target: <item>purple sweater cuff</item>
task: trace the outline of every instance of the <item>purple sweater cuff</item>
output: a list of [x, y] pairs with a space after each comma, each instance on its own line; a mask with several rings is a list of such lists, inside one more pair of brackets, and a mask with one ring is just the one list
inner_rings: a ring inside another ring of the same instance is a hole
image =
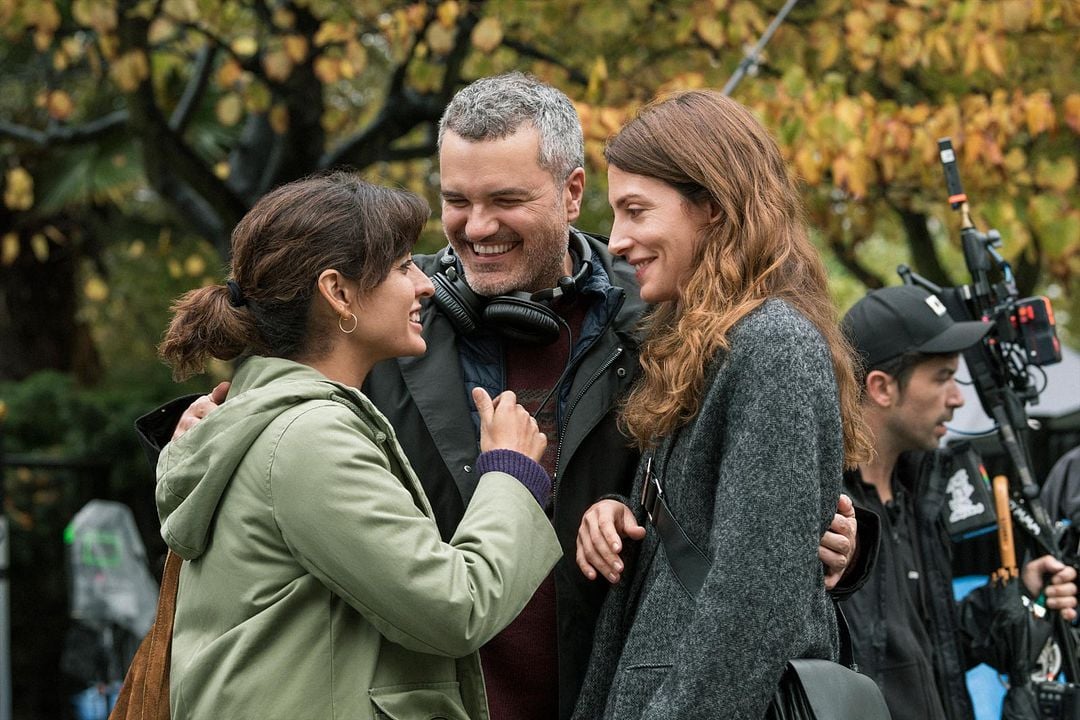
[[552, 482], [547, 472], [541, 465], [530, 458], [518, 452], [505, 449], [497, 449], [482, 453], [478, 457], [476, 463], [477, 470], [481, 475], [487, 472], [496, 471], [511, 475], [524, 485], [532, 494], [542, 508], [546, 507], [552, 491]]

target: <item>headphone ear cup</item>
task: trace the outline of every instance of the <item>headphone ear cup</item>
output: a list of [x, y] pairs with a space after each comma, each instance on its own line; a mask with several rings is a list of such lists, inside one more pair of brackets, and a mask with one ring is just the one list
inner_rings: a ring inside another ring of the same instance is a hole
[[530, 300], [526, 297], [516, 297], [512, 295], [504, 295], [492, 299], [485, 307], [483, 313], [484, 325], [494, 329], [506, 338], [531, 344], [551, 344], [559, 338], [561, 330], [558, 316], [546, 306]]
[[444, 312], [458, 331], [464, 335], [474, 334], [478, 330], [480, 323], [480, 317], [478, 309], [479, 303], [475, 294], [458, 279], [452, 280], [441, 272], [430, 276], [434, 289], [433, 302]]

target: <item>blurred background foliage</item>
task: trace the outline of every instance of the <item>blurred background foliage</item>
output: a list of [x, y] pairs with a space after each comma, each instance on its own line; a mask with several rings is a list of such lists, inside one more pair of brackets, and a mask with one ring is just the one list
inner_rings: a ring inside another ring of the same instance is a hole
[[[230, 229], [257, 197], [278, 184], [330, 167], [351, 165], [371, 180], [399, 184], [425, 195], [436, 210], [419, 249], [439, 247], [436, 123], [452, 92], [476, 77], [512, 69], [528, 71], [564, 90], [575, 101], [587, 135], [588, 185], [581, 227], [604, 232], [610, 226], [602, 153], [603, 141], [652, 96], [679, 88], [721, 87], [782, 5], [780, 0], [63, 0], [0, 0], [0, 400], [7, 403], [6, 451], [108, 460], [108, 470], [92, 482], [117, 498], [146, 497], [152, 478], [130, 428], [135, 416], [178, 394], [204, 390], [231, 371], [224, 364], [178, 388], [154, 354], [172, 299], [189, 288], [223, 281]], [[1080, 346], [1080, 64], [1080, 0], [802, 0], [780, 28], [755, 69], [733, 92], [771, 128], [803, 184], [805, 203], [842, 309], [870, 288], [899, 282], [894, 269], [901, 261], [943, 286], [967, 281], [959, 246], [959, 217], [948, 208], [936, 139], [951, 135], [978, 228], [1000, 230], [1022, 294], [1045, 293], [1053, 299], [1061, 337]], [[7, 511], [15, 527], [15, 553], [28, 552], [35, 533], [58, 538], [56, 503], [78, 505], [63, 481], [24, 469], [6, 476]], [[34, 557], [18, 555], [22, 567], [35, 567]]]

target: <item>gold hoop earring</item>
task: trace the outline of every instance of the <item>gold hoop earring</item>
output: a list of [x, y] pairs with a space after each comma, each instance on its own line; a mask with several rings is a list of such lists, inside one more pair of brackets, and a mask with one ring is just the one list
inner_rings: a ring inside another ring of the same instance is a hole
[[338, 324], [341, 331], [346, 334], [351, 334], [356, 330], [358, 323], [358, 319], [355, 314], [350, 312], [349, 314], [353, 320], [353, 324], [351, 328], [347, 330], [343, 327], [343, 317], [339, 316]]

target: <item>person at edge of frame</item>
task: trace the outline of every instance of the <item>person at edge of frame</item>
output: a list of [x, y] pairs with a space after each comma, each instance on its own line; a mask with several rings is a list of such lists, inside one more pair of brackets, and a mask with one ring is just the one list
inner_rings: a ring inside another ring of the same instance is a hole
[[[616, 425], [618, 404], [638, 376], [638, 327], [646, 306], [639, 296], [633, 268], [609, 254], [606, 237], [575, 229], [585, 185], [583, 133], [573, 103], [559, 90], [516, 71], [475, 81], [456, 93], [439, 122], [439, 153], [442, 222], [449, 246], [432, 255], [415, 256], [416, 263], [435, 282], [435, 296], [423, 309], [423, 332], [429, 348], [424, 356], [376, 364], [362, 389], [391, 422], [429, 497], [444, 539], [452, 536], [476, 487], [477, 415], [467, 402], [473, 387], [493, 393], [512, 388], [551, 441], [541, 464], [553, 474], [554, 490], [549, 512], [565, 556], [520, 616], [481, 651], [492, 719], [558, 718], [566, 720], [573, 712], [590, 653], [596, 618], [610, 583], [585, 578], [574, 561], [577, 528], [584, 511], [600, 497], [628, 494], [639, 455]], [[877, 518], [856, 512], [845, 497], [819, 551], [835, 596], [852, 592], [866, 576], [877, 549]], [[180, 398], [139, 419], [138, 426], [149, 454], [213, 410], [224, 395], [220, 386], [206, 396]]]
[[[964, 401], [955, 379], [960, 353], [981, 340], [991, 326], [980, 322], [954, 322], [939, 298], [920, 287], [904, 285], [872, 291], [850, 309], [841, 323], [863, 361], [860, 376], [863, 409], [873, 436], [874, 458], [845, 474], [844, 485], [857, 505], [875, 511], [881, 519], [882, 537], [878, 560], [865, 586], [842, 603], [851, 631], [858, 668], [879, 683], [894, 720], [973, 720], [974, 714], [964, 672], [982, 661], [1004, 670], [1008, 657], [991, 635], [992, 609], [989, 585], [976, 589], [959, 604], [953, 601], [950, 539], [940, 517], [956, 449], [938, 449], [948, 421]], [[1020, 575], [1031, 598], [1045, 592], [1047, 608], [1058, 610], [1068, 620], [1076, 619], [1076, 570], [1047, 555], [1025, 563]]]

